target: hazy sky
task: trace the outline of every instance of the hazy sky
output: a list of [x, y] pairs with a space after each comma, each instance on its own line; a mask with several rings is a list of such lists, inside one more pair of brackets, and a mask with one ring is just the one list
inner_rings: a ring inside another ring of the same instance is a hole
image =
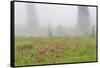
[[[77, 6], [65, 5], [57, 5], [45, 4], [29, 3], [27, 4], [31, 4], [35, 5], [37, 15], [39, 24], [42, 25], [48, 25], [49, 22], [52, 26], [60, 25], [59, 24], [69, 27], [72, 27], [76, 25], [77, 23], [77, 15], [78, 17], [77, 12]], [[16, 4], [15, 2], [15, 23], [18, 24], [23, 25], [27, 25], [27, 8], [26, 7], [27, 3], [21, 3], [17, 2]], [[94, 7], [89, 7], [90, 17], [89, 16], [90, 19], [90, 23], [91, 21], [93, 25], [93, 22], [95, 25], [96, 21], [96, 16], [95, 18], [96, 14], [96, 8]]]

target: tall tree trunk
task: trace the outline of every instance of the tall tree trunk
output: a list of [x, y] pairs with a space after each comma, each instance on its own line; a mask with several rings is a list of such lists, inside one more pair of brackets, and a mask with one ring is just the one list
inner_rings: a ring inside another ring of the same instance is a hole
[[53, 36], [52, 31], [51, 25], [52, 24], [48, 23], [48, 36], [51, 37]]
[[88, 7], [83, 6], [79, 6], [78, 9], [78, 24], [77, 24], [79, 29], [83, 32], [84, 32], [85, 35], [89, 34], [88, 33], [89, 27], [91, 23], [89, 20], [89, 12]]
[[37, 14], [35, 6], [33, 3], [29, 3], [26, 5], [27, 11], [28, 23], [29, 28], [35, 29], [39, 27], [38, 26]]

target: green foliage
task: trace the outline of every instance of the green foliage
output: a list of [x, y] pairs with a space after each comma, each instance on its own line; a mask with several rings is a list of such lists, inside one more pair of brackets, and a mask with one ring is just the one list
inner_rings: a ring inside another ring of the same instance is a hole
[[[17, 38], [16, 36], [15, 44], [16, 48], [15, 46], [15, 65], [19, 66], [22, 65], [30, 65], [45, 64], [63, 63], [78, 62], [96, 61], [96, 41], [94, 40], [97, 40], [93, 37], [87, 37], [89, 38], [85, 37], [87, 38], [83, 37], [54, 37], [50, 38], [46, 37], [41, 37], [35, 38], [37, 37], [25, 38]], [[55, 50], [53, 53], [51, 49], [56, 47], [56, 45], [65, 46], [63, 49], [55, 48], [59, 51], [56, 52]]]

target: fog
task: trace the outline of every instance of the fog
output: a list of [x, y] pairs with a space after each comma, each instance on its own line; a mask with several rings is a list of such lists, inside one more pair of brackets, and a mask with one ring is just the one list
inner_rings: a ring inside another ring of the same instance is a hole
[[38, 36], [36, 37], [43, 36], [83, 36], [87, 33], [89, 35], [91, 35], [91, 33], [96, 33], [96, 7], [91, 7], [79, 6], [65, 5], [47, 4], [31, 3], [24, 3], [16, 2], [15, 5], [15, 35], [18, 36]]

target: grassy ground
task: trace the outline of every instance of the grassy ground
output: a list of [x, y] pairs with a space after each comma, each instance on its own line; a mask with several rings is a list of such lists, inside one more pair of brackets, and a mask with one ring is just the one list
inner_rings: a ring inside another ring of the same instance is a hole
[[19, 66], [22, 65], [20, 66], [25, 65], [31, 65], [46, 64], [62, 63], [77, 62], [81, 62], [92, 61], [96, 61], [96, 39], [92, 37], [55, 37], [49, 38], [45, 37], [47, 38], [41, 37], [37, 38], [33, 37], [26, 38], [20, 37], [16, 37], [15, 42], [15, 65]]

